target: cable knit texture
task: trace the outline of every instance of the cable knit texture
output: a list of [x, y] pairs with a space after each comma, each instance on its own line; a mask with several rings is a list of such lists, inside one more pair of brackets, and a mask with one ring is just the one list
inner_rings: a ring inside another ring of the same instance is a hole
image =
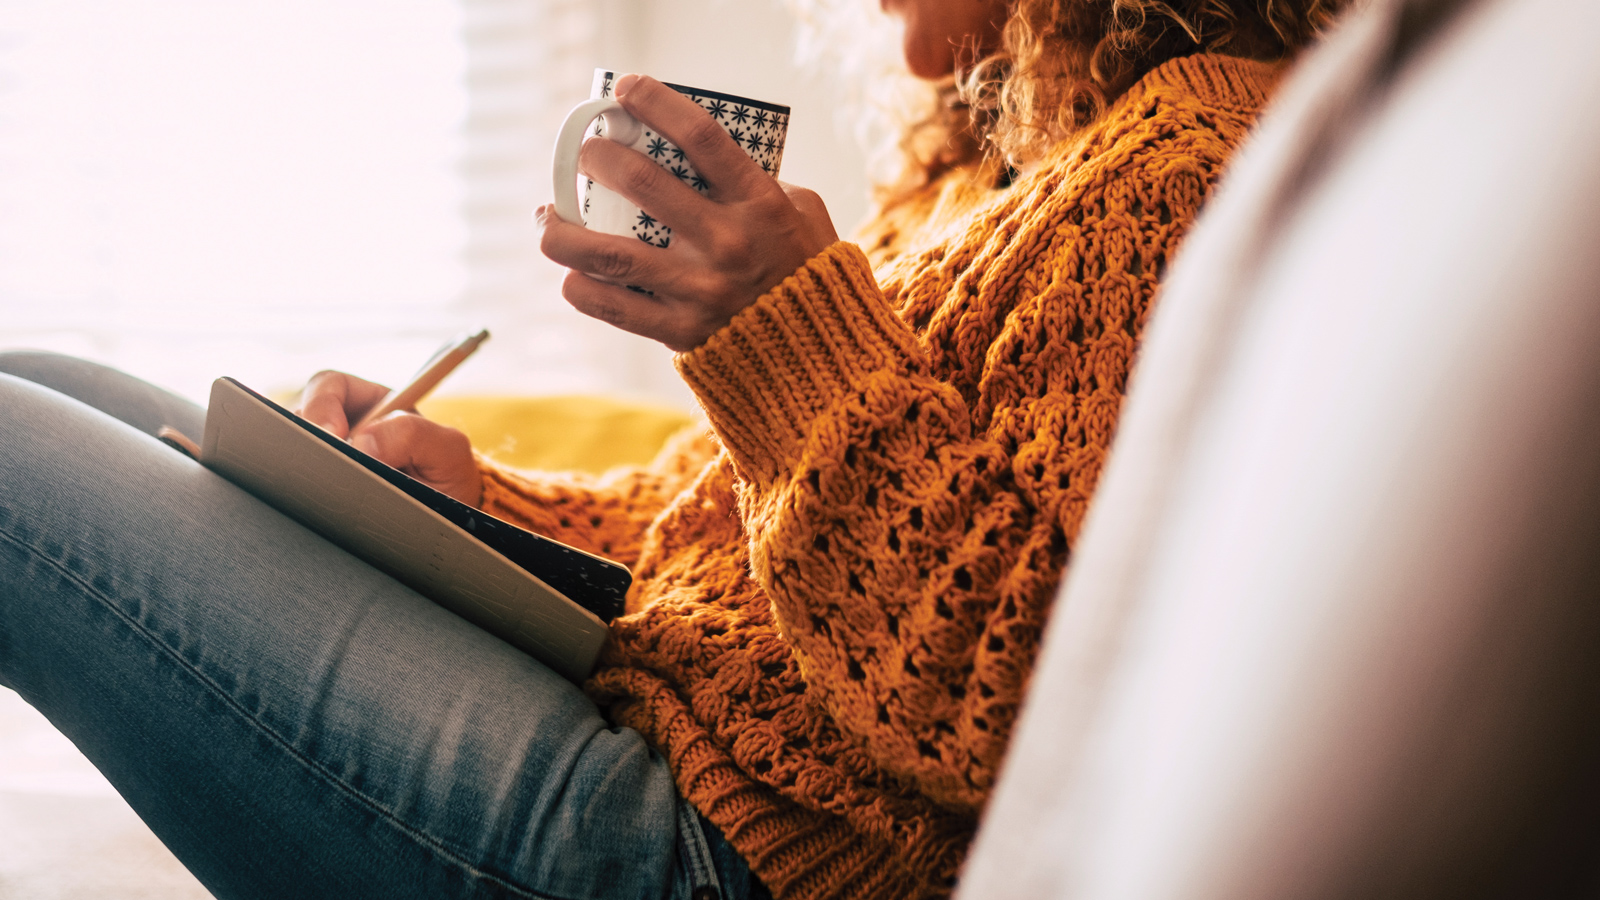
[[1278, 77], [1276, 65], [1199, 55], [1163, 64], [1116, 102], [1101, 121], [1003, 190], [951, 176], [866, 230], [866, 247], [835, 243], [677, 363], [706, 409], [714, 434], [675, 443], [650, 467], [591, 478], [511, 472], [483, 462], [485, 510], [632, 565], [637, 580], [588, 690], [618, 723], [636, 728], [668, 758], [684, 796], [723, 831], [777, 898], [914, 898], [949, 894], [1001, 761], [1047, 615], [1109, 446], [1141, 327], [1170, 256]]

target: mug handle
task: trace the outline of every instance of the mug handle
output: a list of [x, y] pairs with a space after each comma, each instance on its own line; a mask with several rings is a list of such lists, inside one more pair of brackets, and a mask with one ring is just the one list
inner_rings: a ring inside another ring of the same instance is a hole
[[634, 143], [643, 132], [643, 126], [622, 108], [615, 99], [590, 99], [578, 104], [569, 112], [558, 133], [553, 156], [553, 182], [555, 209], [558, 217], [569, 223], [583, 225], [583, 220], [577, 194], [578, 156], [588, 127], [595, 118], [604, 116], [606, 123], [606, 138], [628, 145]]

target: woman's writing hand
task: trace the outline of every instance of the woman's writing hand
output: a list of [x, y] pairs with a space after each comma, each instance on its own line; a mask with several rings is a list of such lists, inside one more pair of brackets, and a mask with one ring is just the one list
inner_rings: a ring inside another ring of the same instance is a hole
[[468, 437], [458, 430], [427, 420], [413, 410], [394, 412], [351, 433], [350, 423], [358, 420], [389, 392], [384, 386], [340, 372], [325, 371], [313, 376], [303, 390], [296, 414], [339, 437], [348, 439], [352, 446], [462, 502], [475, 507], [481, 502], [481, 480]]
[[[542, 231], [541, 250], [552, 260], [570, 269], [562, 294], [579, 311], [682, 352], [697, 347], [745, 307], [838, 239], [823, 203], [814, 192], [780, 184], [751, 159], [716, 121], [693, 101], [653, 79], [628, 74], [618, 81], [615, 96], [628, 112], [680, 147], [709, 186], [704, 196], [644, 155], [606, 139], [587, 140], [578, 159], [581, 172], [614, 190], [673, 231], [671, 249], [658, 248], [630, 236], [609, 235], [561, 221], [549, 205], [535, 213]], [[651, 291], [653, 296], [624, 288], [631, 284]]]

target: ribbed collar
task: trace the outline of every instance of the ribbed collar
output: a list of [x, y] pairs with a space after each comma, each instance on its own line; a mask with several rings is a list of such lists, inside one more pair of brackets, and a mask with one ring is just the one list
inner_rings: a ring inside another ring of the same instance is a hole
[[1286, 68], [1284, 62], [1266, 62], [1211, 53], [1203, 53], [1169, 60], [1148, 73], [1118, 101], [1117, 106], [1131, 98], [1165, 87], [1177, 87], [1191, 93], [1207, 105], [1254, 112], [1264, 106]]

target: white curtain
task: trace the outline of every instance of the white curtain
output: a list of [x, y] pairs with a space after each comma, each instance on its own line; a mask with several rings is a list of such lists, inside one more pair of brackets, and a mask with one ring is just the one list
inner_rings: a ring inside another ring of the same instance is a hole
[[497, 336], [454, 380], [454, 388], [494, 392], [610, 392], [684, 400], [661, 349], [577, 316], [556, 295], [559, 271], [537, 254], [528, 212], [548, 194], [548, 143], [562, 113], [586, 92], [606, 3], [567, 0], [0, 0], [0, 348], [48, 348], [104, 361], [202, 400], [211, 378], [228, 373], [269, 391], [291, 388], [320, 367], [341, 367], [380, 379], [401, 379], [442, 340], [460, 329], [488, 325]]

